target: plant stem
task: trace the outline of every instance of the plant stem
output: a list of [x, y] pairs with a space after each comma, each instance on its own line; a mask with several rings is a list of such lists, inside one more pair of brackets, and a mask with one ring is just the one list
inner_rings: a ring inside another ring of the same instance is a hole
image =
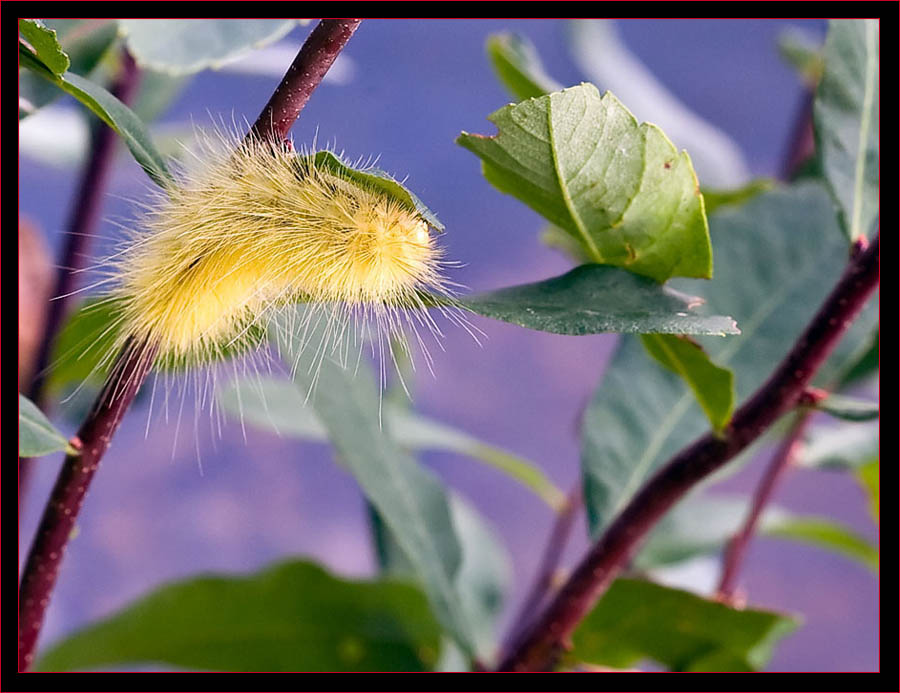
[[284, 140], [312, 93], [319, 84], [347, 42], [361, 23], [362, 19], [323, 19], [310, 34], [280, 83], [250, 130], [250, 135], [267, 140]]
[[534, 583], [523, 601], [510, 629], [510, 642], [514, 642], [529, 624], [551, 590], [562, 553], [578, 512], [583, 504], [583, 494], [580, 482], [570, 493], [557, 514], [541, 559]]
[[678, 453], [647, 482], [590, 550], [542, 614], [512, 647], [500, 667], [500, 671], [547, 671], [553, 667], [572, 633], [637, 549], [639, 543], [661, 517], [699, 481], [725, 464], [749, 445], [781, 416], [794, 407], [807, 386], [877, 286], [879, 275], [879, 241], [877, 236], [869, 247], [852, 259], [837, 284], [785, 358], [762, 387], [737, 411], [722, 437], [709, 432]]
[[775, 488], [795, 458], [802, 444], [803, 436], [811, 417], [811, 410], [805, 410], [798, 413], [791, 430], [772, 458], [754, 494], [748, 514], [742, 526], [728, 543], [724, 551], [722, 572], [716, 596], [721, 601], [729, 602], [733, 599], [737, 581], [737, 577], [751, 539], [757, 528], [764, 509], [772, 499]]
[[[58, 266], [55, 284], [51, 295], [56, 299], [50, 302], [29, 391], [29, 398], [46, 413], [45, 388], [53, 343], [70, 306], [76, 287], [76, 276], [85, 264], [102, 204], [102, 197], [113, 165], [117, 136], [115, 131], [100, 120], [94, 119], [90, 140], [90, 155], [82, 171], [66, 229], [65, 244]], [[111, 93], [126, 105], [131, 102], [139, 82], [139, 69], [130, 54], [123, 49], [119, 74], [110, 88]], [[23, 458], [19, 465], [19, 505], [20, 511], [30, 475], [31, 461]]]
[[45, 509], [24, 568], [19, 597], [19, 669], [25, 671], [32, 662], [34, 649], [64, 553], [89, 486], [114, 433], [151, 367], [157, 351], [156, 345], [127, 343], [114, 364], [104, 387], [75, 437], [69, 442], [81, 453], [66, 457]]
[[[120, 352], [92, 409], [71, 443], [81, 454], [66, 457], [46, 507], [24, 568], [19, 597], [19, 670], [25, 671], [33, 661], [35, 647], [64, 553], [89, 486], [113, 435], [151, 368], [158, 349], [155, 343], [128, 341]], [[326, 72], [361, 20], [323, 20], [307, 40], [257, 122], [273, 123], [272, 133], [286, 134]]]

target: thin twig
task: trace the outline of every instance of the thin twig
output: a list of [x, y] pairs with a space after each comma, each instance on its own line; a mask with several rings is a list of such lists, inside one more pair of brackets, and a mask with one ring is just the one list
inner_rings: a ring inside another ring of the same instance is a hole
[[716, 593], [716, 599], [727, 602], [733, 600], [738, 575], [751, 539], [756, 531], [764, 510], [773, 497], [775, 488], [794, 460], [802, 444], [804, 433], [808, 425], [812, 412], [808, 409], [799, 412], [789, 434], [784, 439], [771, 460], [753, 496], [750, 509], [744, 523], [728, 543], [723, 554], [721, 579]]
[[723, 466], [757, 438], [780, 417], [795, 406], [811, 380], [878, 285], [879, 269], [879, 241], [877, 236], [869, 247], [852, 259], [840, 280], [788, 354], [763, 386], [737, 410], [723, 437], [708, 433], [680, 452], [647, 482], [590, 550], [542, 614], [510, 650], [500, 667], [501, 671], [546, 671], [553, 668], [572, 633], [637, 549], [640, 542], [660, 518], [699, 481]]
[[310, 34], [280, 83], [250, 130], [250, 134], [265, 140], [284, 140], [312, 93], [319, 84], [347, 42], [361, 23], [362, 19], [323, 19]]
[[[19, 667], [23, 672], [33, 663], [34, 650], [67, 544], [90, 483], [109, 444], [125, 413], [150, 370], [158, 350], [158, 344], [128, 342], [119, 354], [91, 411], [71, 443], [81, 454], [66, 457], [46, 507], [24, 568], [19, 597]], [[360, 20], [324, 20], [306, 41], [260, 118], [278, 125], [286, 133], [326, 71]], [[321, 25], [326, 22], [351, 21], [355, 24], [340, 43], [335, 35], [322, 49]], [[278, 91], [283, 91], [289, 96], [278, 99]], [[329, 54], [323, 70], [323, 52]], [[315, 36], [316, 46], [308, 46]], [[302, 93], [302, 99], [293, 98]]]
[[557, 514], [541, 559], [534, 583], [523, 601], [510, 629], [510, 642], [515, 642], [537, 614], [538, 610], [550, 593], [562, 554], [578, 512], [583, 504], [583, 494], [580, 482], [570, 493]]
[[[117, 140], [116, 132], [100, 120], [95, 118], [90, 137], [90, 155], [82, 171], [74, 199], [73, 207], [66, 227], [65, 244], [58, 265], [55, 284], [51, 295], [56, 299], [50, 302], [29, 391], [29, 398], [44, 412], [47, 408], [45, 389], [52, 347], [63, 320], [69, 311], [76, 288], [78, 272], [85, 266], [102, 204], [103, 194], [112, 168]], [[127, 106], [131, 102], [139, 82], [139, 69], [131, 56], [123, 49], [119, 73], [109, 91]], [[21, 459], [19, 467], [19, 507], [20, 511], [30, 475], [31, 460]]]

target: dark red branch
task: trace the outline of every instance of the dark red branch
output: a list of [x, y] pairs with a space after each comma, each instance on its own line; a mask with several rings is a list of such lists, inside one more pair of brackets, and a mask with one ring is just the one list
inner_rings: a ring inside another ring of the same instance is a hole
[[156, 354], [156, 346], [128, 343], [119, 355], [95, 404], [76, 435], [70, 442], [81, 454], [67, 456], [50, 496], [25, 564], [19, 596], [19, 667], [22, 672], [31, 665], [35, 646], [64, 553], [89, 486], [113, 435], [150, 369]]
[[[764, 510], [773, 497], [775, 488], [796, 457], [811, 416], [811, 411], [807, 410], [797, 413], [797, 418], [788, 436], [784, 439], [771, 460], [753, 496], [751, 505], [744, 523], [727, 545], [723, 556], [721, 577], [717, 592], [717, 598], [726, 602], [732, 601], [737, 584], [737, 577], [751, 539], [756, 531]], [[808, 389], [798, 399], [798, 404], [805, 399]]]
[[323, 19], [310, 34], [270, 99], [249, 132], [263, 140], [284, 140], [306, 103], [362, 20], [358, 19]]
[[574, 630], [635, 552], [640, 542], [660, 518], [699, 481], [725, 464], [749, 445], [781, 416], [794, 407], [805, 389], [877, 286], [879, 275], [879, 243], [878, 236], [866, 250], [852, 259], [846, 271], [789, 353], [767, 381], [735, 414], [723, 437], [709, 433], [681, 451], [646, 483], [591, 549], [542, 614], [511, 649], [501, 665], [500, 671], [547, 671], [552, 669]]

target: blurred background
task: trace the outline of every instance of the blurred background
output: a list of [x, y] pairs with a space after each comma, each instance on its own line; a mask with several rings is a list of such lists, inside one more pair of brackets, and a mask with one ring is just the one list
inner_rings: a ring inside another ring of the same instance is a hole
[[[353, 160], [377, 155], [379, 166], [403, 180], [440, 217], [448, 232], [441, 238], [448, 258], [463, 263], [450, 278], [476, 291], [543, 279], [567, 271], [572, 262], [539, 242], [543, 221], [523, 205], [493, 189], [481, 175], [478, 159], [452, 142], [460, 131], [494, 133], [485, 116], [510, 101], [485, 58], [485, 39], [494, 32], [514, 31], [533, 41], [550, 75], [566, 86], [589, 80], [613, 91], [641, 119], [657, 123], [694, 157], [702, 185], [727, 188], [758, 176], [779, 176], [804, 95], [804, 83], [777, 53], [778, 36], [793, 27], [814, 42], [824, 39], [825, 21], [713, 20], [620, 20], [601, 29], [628, 49], [631, 62], [596, 65], [576, 56], [575, 43], [600, 39], [559, 20], [366, 20], [293, 128], [295, 144], [331, 144]], [[121, 606], [163, 581], [204, 571], [247, 572], [286, 556], [311, 556], [342, 575], [369, 576], [375, 568], [364, 504], [353, 478], [335, 465], [327, 446], [301, 443], [231, 422], [215, 433], [208, 410], [194, 412], [189, 382], [182, 426], [155, 413], [149, 424], [147, 400], [134, 406], [115, 438], [90, 493], [63, 568], [41, 640], [45, 644]], [[480, 348], [464, 331], [447, 327], [443, 351], [434, 348], [434, 376], [419, 367], [414, 402], [420, 411], [536, 462], [561, 488], [570, 489], [579, 478], [577, 420], [600, 379], [616, 336], [568, 337], [538, 333], [475, 317], [471, 321], [488, 335]], [[755, 539], [740, 580], [750, 604], [801, 614], [804, 624], [778, 647], [769, 669], [784, 671], [877, 670], [877, 579], [862, 565], [819, 549], [771, 538]], [[84, 113], [67, 97], [22, 122], [20, 134], [20, 211], [45, 240], [52, 258], [58, 256], [87, 137]], [[243, 60], [192, 76], [158, 118], [153, 130], [163, 144], [190, 137], [192, 125], [255, 119], [311, 27], [305, 26]], [[420, 459], [476, 505], [505, 543], [512, 559], [514, 586], [506, 608], [507, 622], [531, 581], [553, 516], [531, 494], [491, 469], [450, 453], [425, 453]], [[877, 535], [862, 492], [847, 475], [807, 471], [789, 474], [775, 501], [796, 512], [822, 514], [845, 522], [872, 540]], [[145, 198], [150, 182], [121, 146], [97, 232], [96, 257], [107, 253], [134, 215], [130, 201]], [[38, 460], [19, 528], [24, 555], [60, 462], [58, 455]], [[718, 572], [717, 558], [695, 561], [668, 576], [678, 584], [707, 590]], [[751, 492], [769, 456], [764, 454], [720, 486], [728, 492]], [[659, 81], [631, 98], [615, 80], [643, 67]], [[67, 436], [77, 428], [80, 404], [75, 400], [55, 411], [54, 420]], [[588, 544], [582, 518], [565, 553], [570, 566]], [[697, 156], [689, 139], [700, 137], [718, 157]]]

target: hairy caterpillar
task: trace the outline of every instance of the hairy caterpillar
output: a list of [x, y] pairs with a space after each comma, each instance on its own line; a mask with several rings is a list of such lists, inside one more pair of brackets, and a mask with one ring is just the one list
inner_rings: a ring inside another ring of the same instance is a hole
[[[312, 306], [305, 321], [326, 316], [324, 334], [315, 349], [338, 351], [349, 323], [374, 325], [379, 345], [397, 338], [406, 346], [402, 323], [410, 324], [430, 367], [430, 358], [416, 327], [424, 326], [438, 338], [441, 332], [426, 311], [430, 291], [448, 295], [450, 283], [441, 274], [446, 264], [430, 230], [441, 226], [398, 182], [367, 172], [351, 169], [329, 152], [309, 154], [253, 139], [219, 136], [219, 144], [207, 137], [193, 170], [182, 170], [178, 180], [148, 206], [140, 227], [111, 262], [111, 278], [116, 285], [110, 298], [117, 304], [117, 350], [135, 342], [156, 344], [158, 364], [202, 365], [216, 359], [224, 351], [233, 351], [253, 343], [275, 309], [300, 301]], [[448, 299], [444, 314], [468, 328], [460, 311]], [[306, 324], [292, 327], [323, 335]]]

